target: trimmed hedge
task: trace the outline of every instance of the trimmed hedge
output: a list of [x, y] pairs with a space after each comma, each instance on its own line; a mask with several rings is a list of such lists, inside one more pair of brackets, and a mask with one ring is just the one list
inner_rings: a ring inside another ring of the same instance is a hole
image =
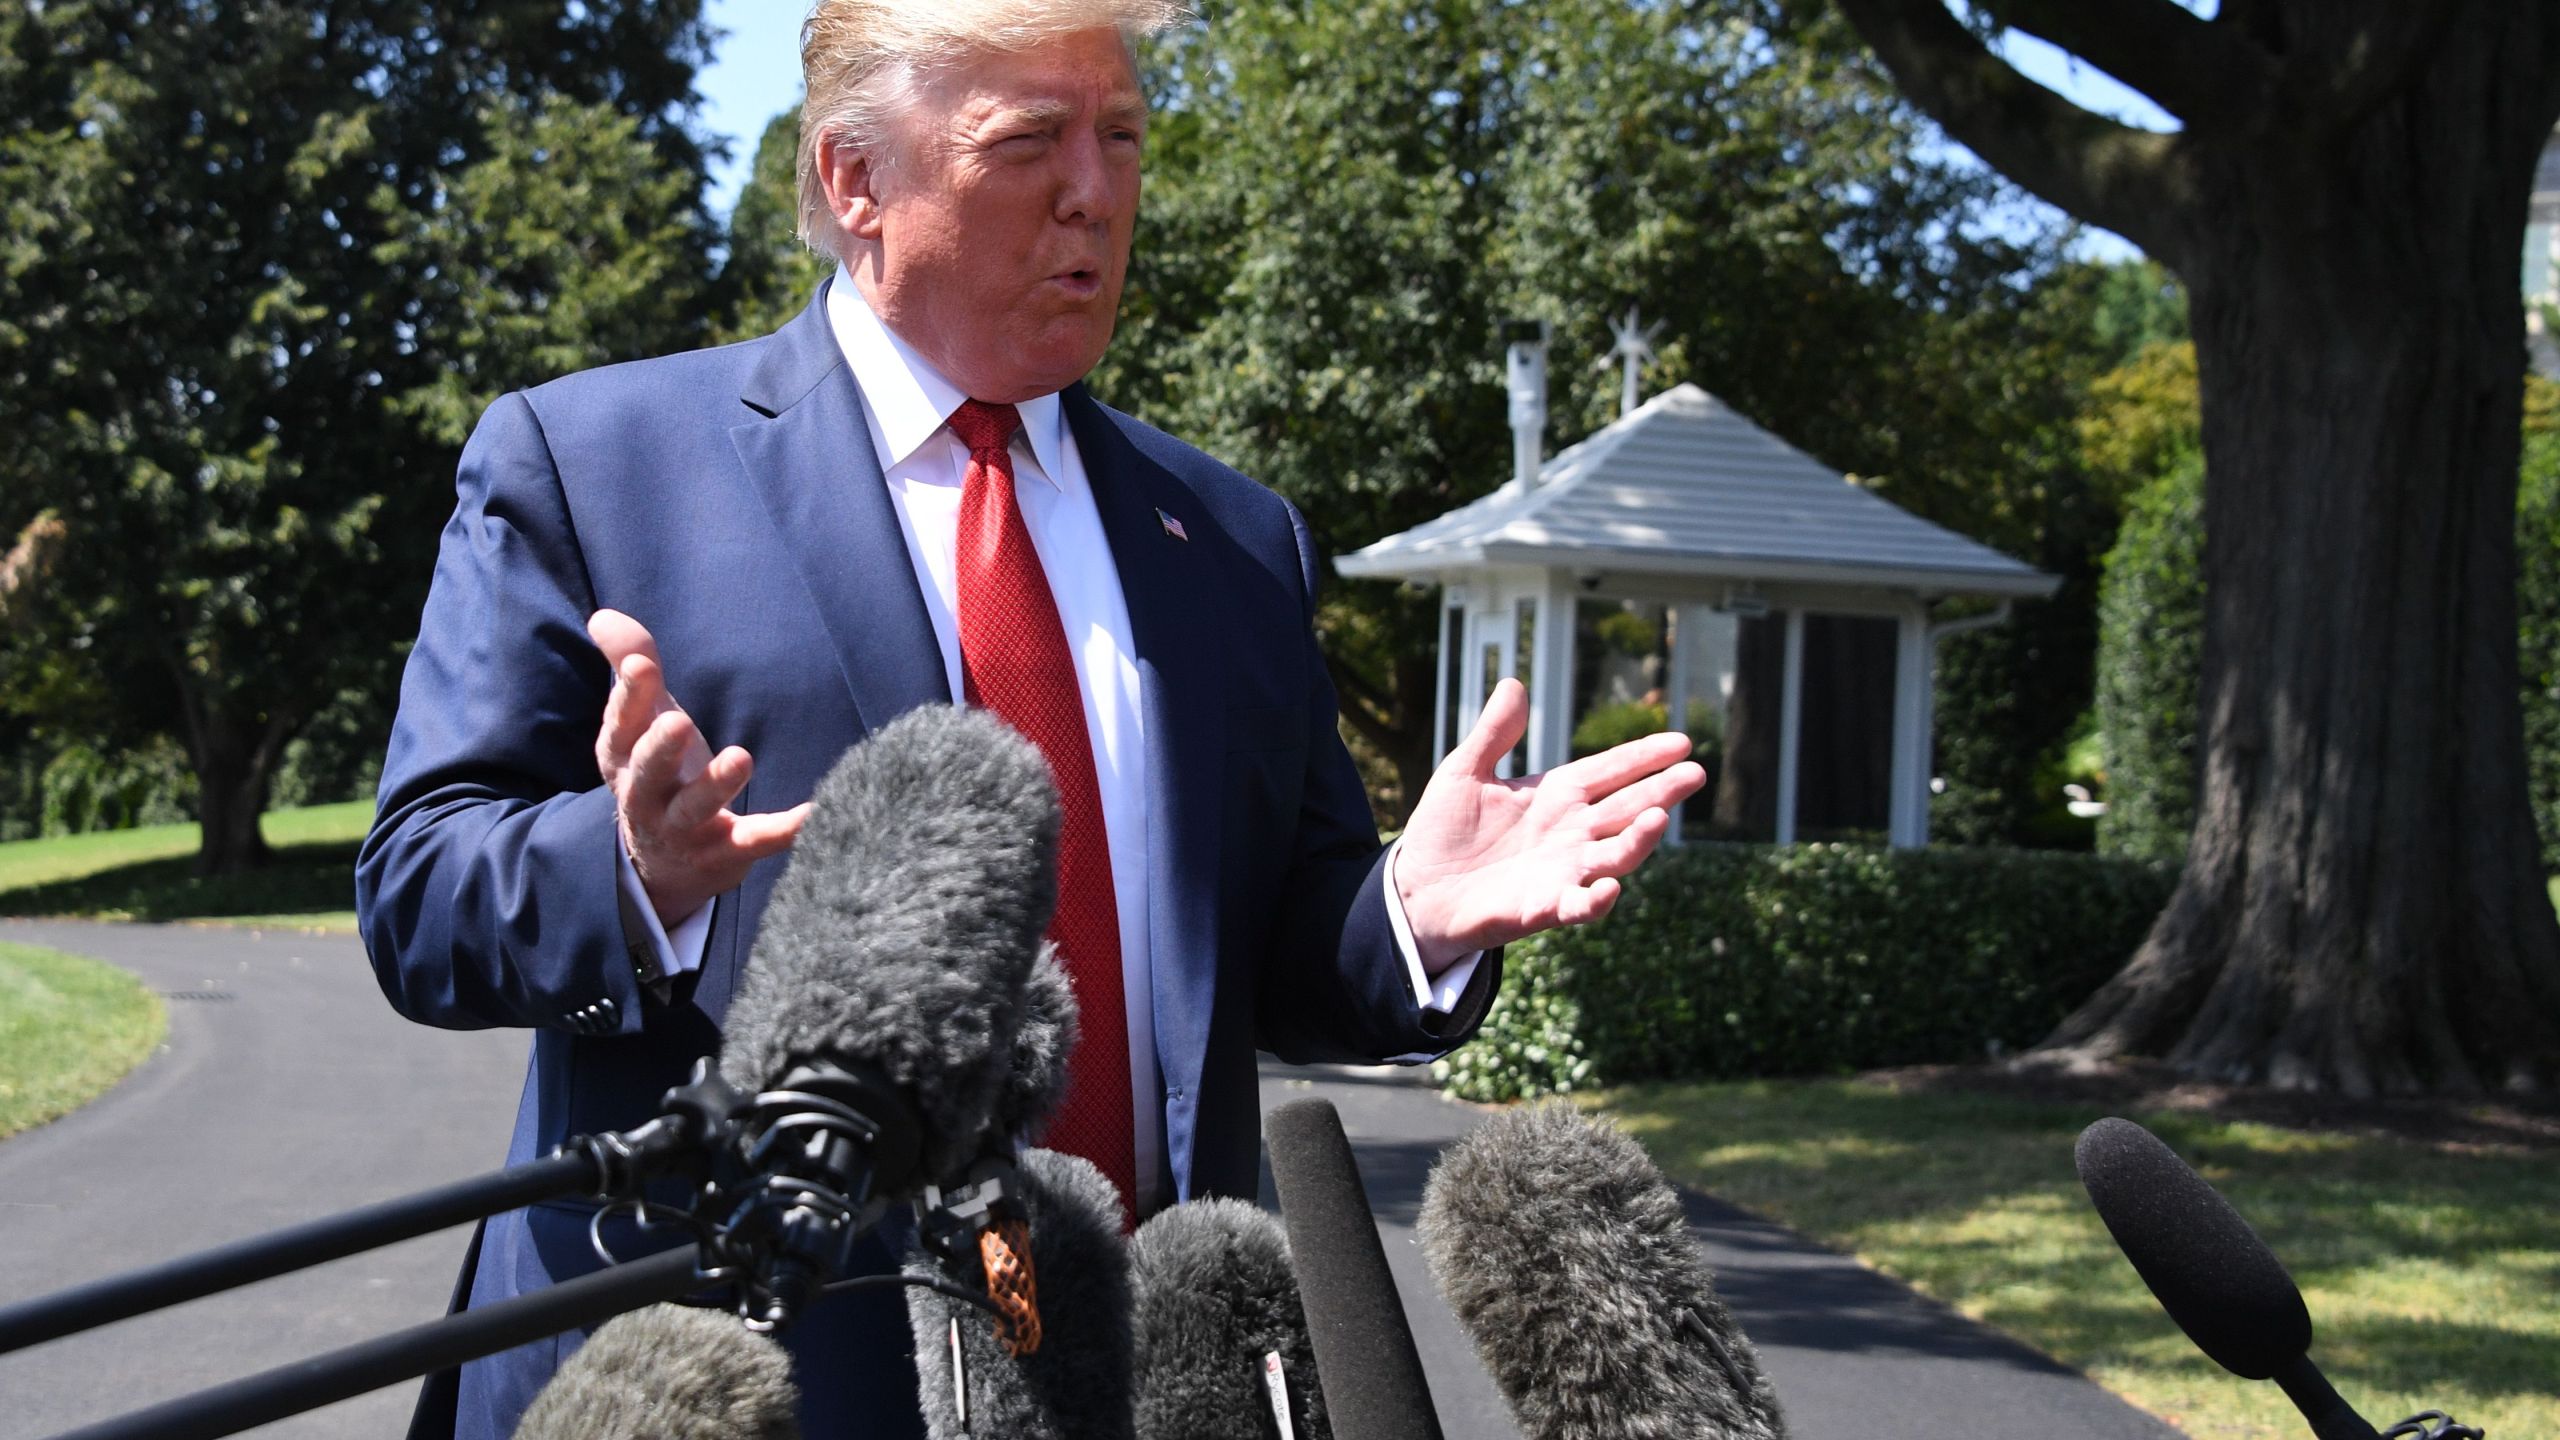
[[[2097, 702], [2109, 809], [2098, 823], [2098, 848], [2103, 854], [2170, 863], [2183, 861], [2196, 815], [2201, 638], [2204, 623], [2202, 465], [2190, 460], [2152, 484], [2133, 502], [2108, 562], [2100, 598]], [[2517, 592], [2520, 692], [2529, 785], [2544, 870], [2560, 874], [2560, 434], [2546, 431], [2525, 437], [2517, 496]]]
[[1596, 925], [1541, 934], [1506, 950], [1504, 983], [1479, 1037], [1433, 1067], [1434, 1079], [1463, 1099], [1504, 1100], [1637, 1080], [1835, 1073], [1886, 1065], [1965, 1061], [2032, 1044], [2128, 960], [2172, 890], [2174, 870], [2071, 853], [1955, 848], [1900, 852], [1866, 847], [1695, 845], [1657, 854], [1631, 879], [1611, 916]]

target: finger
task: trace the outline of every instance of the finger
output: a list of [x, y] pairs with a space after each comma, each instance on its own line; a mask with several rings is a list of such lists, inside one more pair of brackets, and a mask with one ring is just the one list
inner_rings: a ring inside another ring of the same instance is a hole
[[1582, 848], [1578, 860], [1586, 885], [1594, 877], [1622, 876], [1634, 870], [1658, 845], [1669, 829], [1667, 813], [1660, 809], [1647, 809], [1638, 814], [1617, 834], [1590, 842]]
[[753, 761], [745, 749], [730, 745], [710, 760], [700, 776], [682, 786], [669, 803], [664, 824], [672, 833], [687, 833], [707, 822], [728, 806], [742, 791], [753, 773]]
[[810, 812], [810, 805], [805, 802], [786, 811], [735, 816], [729, 836], [732, 848], [751, 861], [763, 859], [787, 849], [797, 837]]
[[679, 709], [669, 709], [652, 721], [632, 752], [624, 805], [636, 823], [651, 829], [664, 829], [664, 812], [691, 777], [686, 774], [686, 753], [703, 744], [689, 716]]
[[1660, 772], [1640, 779], [1611, 794], [1592, 799], [1586, 821], [1592, 836], [1614, 835], [1647, 809], [1670, 810], [1702, 790], [1706, 776], [1702, 766], [1687, 760]]
[[646, 656], [654, 665], [659, 658], [654, 638], [640, 622], [625, 613], [610, 609], [599, 609], [591, 614], [587, 622], [587, 631], [611, 667], [619, 670], [627, 657], [634, 655]]
[[608, 696], [598, 742], [599, 768], [608, 778], [629, 764], [632, 752], [654, 719], [664, 708], [664, 692], [655, 663], [642, 657], [628, 657], [616, 667], [615, 683]]
[[1541, 779], [1565, 783], [1590, 796], [1606, 795], [1642, 778], [1667, 769], [1688, 758], [1695, 746], [1688, 736], [1667, 730], [1626, 742], [1609, 749], [1556, 767]]
[[1491, 779], [1501, 758], [1515, 748], [1525, 733], [1528, 706], [1524, 687], [1514, 678], [1506, 677], [1497, 683], [1468, 735], [1461, 740], [1443, 762], [1443, 768], [1453, 768], [1479, 779]]
[[1612, 910], [1623, 890], [1615, 878], [1603, 877], [1568, 892], [1559, 905], [1559, 923], [1569, 925], [1587, 924], [1602, 918]]

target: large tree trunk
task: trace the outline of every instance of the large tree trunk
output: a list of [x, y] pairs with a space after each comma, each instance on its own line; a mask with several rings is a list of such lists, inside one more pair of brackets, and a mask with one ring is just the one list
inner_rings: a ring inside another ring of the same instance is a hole
[[2326, 140], [2296, 128], [2200, 154], [2198, 208], [2174, 262], [2189, 292], [2205, 404], [2207, 601], [2199, 812], [2187, 867], [2172, 900], [2133, 962], [2045, 1043], [2085, 1054], [2147, 1053], [2204, 1076], [2355, 1094], [2547, 1088], [2560, 1078], [2560, 931], [2537, 859], [2517, 699], [2514, 519], [2523, 344], [2517, 261], [2532, 154], [2548, 121], [2507, 112], [2541, 93], [2504, 69], [2540, 62], [2498, 53], [2500, 26], [2456, 23], [2416, 82]]
[[251, 717], [234, 716], [190, 696], [186, 704], [190, 756], [199, 784], [200, 847], [192, 868], [201, 877], [239, 874], [263, 866], [271, 856], [259, 827], [279, 758], [295, 727], [287, 717], [273, 713]]

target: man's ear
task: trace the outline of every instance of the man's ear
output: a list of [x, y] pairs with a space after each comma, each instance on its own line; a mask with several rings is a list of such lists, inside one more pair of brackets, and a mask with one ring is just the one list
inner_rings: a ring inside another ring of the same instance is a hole
[[879, 172], [868, 152], [832, 135], [821, 145], [820, 184], [835, 224], [842, 234], [859, 241], [877, 242], [883, 226], [878, 188]]

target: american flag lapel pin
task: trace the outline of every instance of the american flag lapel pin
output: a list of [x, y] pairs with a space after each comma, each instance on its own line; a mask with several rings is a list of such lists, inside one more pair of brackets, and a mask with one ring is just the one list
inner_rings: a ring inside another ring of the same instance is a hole
[[1179, 540], [1188, 541], [1188, 535], [1181, 521], [1165, 510], [1158, 508], [1156, 512], [1165, 533]]

